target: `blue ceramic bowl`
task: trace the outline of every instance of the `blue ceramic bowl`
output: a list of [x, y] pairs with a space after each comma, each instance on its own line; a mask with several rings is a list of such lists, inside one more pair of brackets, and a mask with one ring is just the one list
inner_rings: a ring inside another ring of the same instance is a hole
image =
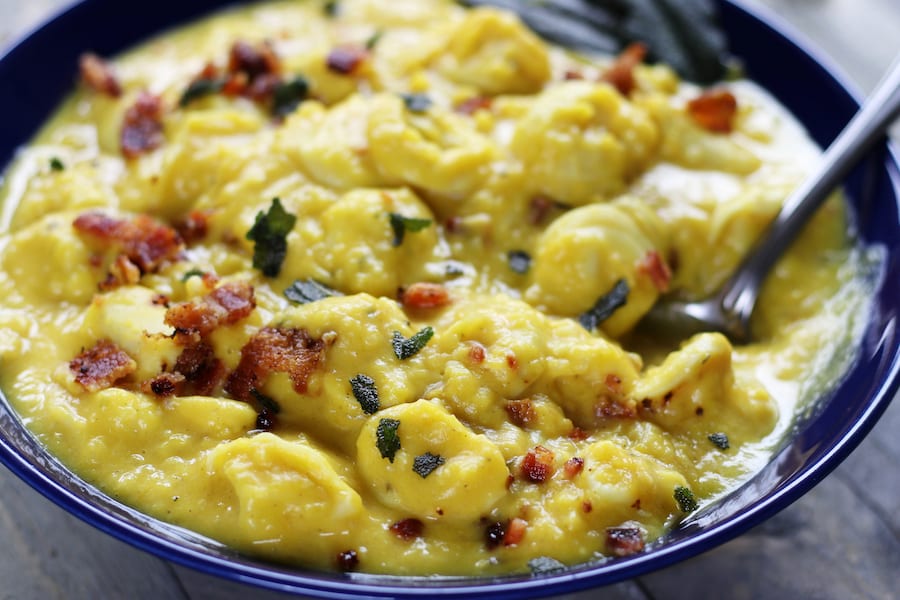
[[[630, 578], [701, 553], [732, 538], [791, 504], [834, 469], [870, 430], [897, 391], [900, 353], [898, 322], [900, 307], [900, 223], [898, 217], [900, 182], [897, 157], [884, 144], [845, 181], [863, 243], [885, 246], [887, 256], [868, 324], [855, 362], [841, 384], [818, 400], [812, 415], [800, 420], [767, 467], [729, 496], [700, 512], [644, 553], [600, 564], [577, 566], [552, 575], [491, 578], [410, 578], [349, 574], [332, 574], [280, 567], [252, 560], [212, 540], [149, 518], [119, 503], [74, 476], [45, 451], [25, 429], [4, 398], [0, 397], [0, 461], [60, 507], [118, 538], [161, 557], [215, 575], [268, 588], [326, 598], [369, 597], [526, 597], [568, 592]], [[104, 55], [112, 55], [157, 32], [226, 4], [223, 0], [158, 0], [134, 3], [117, 0], [85, 0], [57, 16], [0, 57], [0, 114], [15, 116], [0, 120], [0, 165], [7, 164], [18, 146], [27, 143], [73, 85], [78, 54], [89, 49]], [[768, 89], [801, 120], [819, 144], [827, 145], [858, 108], [857, 96], [829, 63], [784, 27], [734, 1], [719, 1], [721, 19], [734, 54], [743, 59], [747, 74]]]

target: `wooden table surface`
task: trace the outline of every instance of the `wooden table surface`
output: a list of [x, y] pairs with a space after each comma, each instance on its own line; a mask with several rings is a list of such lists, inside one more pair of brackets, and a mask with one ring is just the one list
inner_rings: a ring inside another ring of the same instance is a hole
[[[802, 499], [752, 531], [705, 554], [653, 574], [605, 588], [564, 596], [566, 600], [597, 598], [637, 600], [689, 598], [844, 599], [868, 598], [888, 600], [900, 597], [900, 402], [894, 402], [876, 427], [847, 461]], [[159, 559], [116, 540], [68, 515], [0, 466], [0, 599], [106, 598], [273, 599], [287, 596], [216, 579]], [[769, 6], [825, 50], [863, 90], [869, 91], [900, 48], [900, 0], [755, 0]], [[0, 0], [0, 46], [42, 19], [66, 0]]]

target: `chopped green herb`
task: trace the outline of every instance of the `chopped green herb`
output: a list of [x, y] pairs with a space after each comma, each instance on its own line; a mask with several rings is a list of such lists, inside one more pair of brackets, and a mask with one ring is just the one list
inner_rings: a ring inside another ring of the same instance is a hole
[[414, 460], [412, 469], [424, 479], [445, 462], [444, 458], [438, 455], [427, 452], [426, 453], [415, 457]]
[[393, 332], [392, 344], [395, 355], [402, 360], [408, 359], [418, 353], [427, 343], [432, 338], [434, 331], [432, 327], [427, 326], [408, 339], [404, 338], [400, 332], [396, 331]]
[[188, 87], [182, 95], [179, 101], [179, 107], [183, 108], [200, 98], [215, 94], [221, 91], [225, 81], [221, 79], [201, 78], [193, 81]]
[[417, 113], [422, 113], [427, 111], [432, 105], [431, 99], [426, 94], [400, 94], [401, 97], [409, 111]]
[[390, 224], [393, 230], [394, 235], [393, 246], [397, 247], [401, 245], [407, 232], [418, 232], [431, 225], [432, 221], [429, 219], [422, 218], [406, 217], [397, 213], [388, 213]]
[[373, 379], [364, 374], [359, 374], [350, 379], [351, 388], [354, 396], [359, 403], [364, 413], [369, 414], [373, 414], [379, 410], [380, 406], [380, 402], [377, 389]]
[[689, 488], [682, 486], [676, 486], [674, 490], [674, 497], [679, 506], [680, 510], [685, 513], [689, 513], [694, 511], [698, 508], [698, 504], [692, 492]]
[[530, 268], [531, 260], [531, 256], [526, 252], [522, 250], [511, 250], [507, 255], [510, 268], [515, 272], [519, 274], [526, 274]]
[[186, 282], [192, 277], [203, 277], [205, 274], [205, 272], [201, 270], [196, 268], [192, 268], [183, 274], [181, 278], [181, 282]]
[[277, 401], [270, 397], [260, 392], [256, 388], [251, 388], [251, 394], [255, 400], [259, 403], [262, 408], [274, 414], [280, 413], [281, 408]]
[[529, 568], [534, 575], [539, 575], [552, 573], [560, 571], [566, 568], [564, 564], [557, 560], [546, 556], [541, 556], [528, 561]]
[[378, 30], [373, 33], [373, 35], [366, 41], [365, 46], [366, 50], [372, 51], [378, 43], [382, 37], [384, 33], [382, 30]]
[[255, 223], [246, 235], [246, 239], [254, 241], [253, 267], [259, 269], [265, 276], [274, 277], [278, 275], [287, 252], [287, 236], [296, 222], [296, 217], [285, 211], [278, 197], [272, 200], [272, 204], [267, 213], [260, 211], [256, 216]]
[[401, 447], [398, 433], [398, 429], [400, 425], [400, 421], [395, 419], [381, 418], [376, 430], [376, 445], [380, 452], [382, 458], [387, 458], [392, 464], [396, 453]]
[[301, 102], [307, 98], [309, 91], [309, 82], [302, 76], [299, 75], [288, 81], [279, 82], [276, 86], [273, 92], [273, 97], [272, 112], [277, 117], [284, 117], [293, 112]]
[[313, 279], [295, 280], [288, 288], [283, 291], [285, 297], [291, 301], [300, 304], [304, 304], [320, 300], [326, 298], [341, 295], [339, 292]]
[[722, 450], [726, 450], [730, 448], [729, 440], [726, 434], [721, 432], [717, 432], [709, 435], [708, 438], [715, 446]]
[[610, 292], [600, 297], [596, 302], [593, 307], [578, 317], [579, 322], [583, 327], [589, 331], [593, 330], [601, 323], [610, 317], [617, 309], [625, 304], [630, 290], [628, 284], [624, 279], [619, 279]]
[[50, 170], [59, 172], [65, 170], [65, 166], [63, 162], [57, 157], [52, 157], [49, 161]]

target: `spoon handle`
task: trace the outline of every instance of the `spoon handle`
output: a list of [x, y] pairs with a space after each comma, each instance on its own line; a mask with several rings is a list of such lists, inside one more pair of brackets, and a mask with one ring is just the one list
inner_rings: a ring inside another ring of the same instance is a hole
[[803, 226], [871, 145], [883, 137], [887, 128], [900, 114], [900, 55], [898, 55], [889, 70], [855, 116], [826, 150], [816, 169], [787, 199], [781, 210], [767, 230], [760, 238], [756, 247], [741, 264], [720, 292], [722, 310], [727, 316], [748, 322], [762, 284], [771, 268], [795, 238]]

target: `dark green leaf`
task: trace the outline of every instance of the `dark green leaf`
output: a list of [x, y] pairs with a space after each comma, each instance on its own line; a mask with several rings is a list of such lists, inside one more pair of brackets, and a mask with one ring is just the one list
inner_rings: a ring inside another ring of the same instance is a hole
[[248, 231], [246, 238], [254, 242], [253, 266], [261, 271], [265, 275], [271, 277], [277, 276], [287, 252], [287, 236], [296, 221], [296, 216], [286, 212], [281, 203], [279, 198], [274, 198], [267, 213], [261, 211], [257, 214], [253, 227]]
[[221, 79], [200, 78], [193, 81], [188, 87], [182, 95], [179, 101], [179, 107], [184, 108], [192, 102], [200, 98], [218, 93], [222, 88], [225, 82]]
[[273, 97], [272, 112], [277, 117], [284, 117], [293, 112], [301, 102], [307, 98], [309, 91], [309, 85], [307, 80], [303, 77], [299, 75], [288, 81], [279, 82], [273, 92]]
[[531, 256], [526, 252], [522, 250], [513, 250], [508, 252], [507, 258], [510, 268], [515, 272], [519, 274], [526, 274], [530, 268], [531, 260]]
[[354, 396], [359, 403], [364, 413], [369, 414], [373, 414], [379, 410], [380, 406], [380, 402], [377, 389], [373, 379], [364, 374], [360, 374], [350, 379], [351, 388]]
[[181, 278], [181, 282], [186, 282], [192, 277], [203, 277], [205, 274], [205, 272], [201, 270], [196, 268], [192, 268], [183, 274]]
[[529, 568], [534, 575], [539, 575], [553, 573], [563, 570], [567, 567], [558, 560], [545, 556], [541, 556], [528, 561]]
[[383, 35], [383, 30], [378, 30], [366, 41], [365, 46], [366, 50], [371, 51], [375, 48], [378, 43]]
[[304, 304], [320, 300], [326, 298], [341, 295], [339, 292], [313, 279], [295, 280], [288, 288], [283, 291], [285, 297], [291, 301], [300, 304]]
[[53, 171], [60, 172], [65, 170], [65, 166], [63, 162], [57, 157], [52, 157], [49, 162], [50, 169]]
[[412, 469], [424, 479], [445, 462], [444, 458], [438, 455], [427, 452], [426, 453], [415, 457], [414, 460]]
[[431, 225], [431, 219], [406, 217], [397, 213], [388, 213], [390, 224], [393, 230], [394, 236], [393, 245], [396, 247], [401, 245], [405, 237], [406, 232], [418, 232]]
[[337, 0], [327, 0], [323, 6], [323, 11], [325, 15], [329, 17], [334, 17], [338, 15], [339, 9], [339, 4]]
[[620, 279], [616, 283], [611, 291], [600, 297], [591, 309], [580, 315], [578, 319], [582, 326], [589, 331], [593, 330], [601, 323], [610, 317], [615, 311], [626, 303], [629, 292], [629, 287], [627, 283], [624, 279]]
[[393, 332], [392, 344], [395, 355], [402, 360], [408, 359], [418, 353], [427, 343], [432, 337], [434, 333], [432, 327], [427, 326], [408, 339], [404, 338], [400, 332], [396, 331]]
[[396, 453], [401, 447], [400, 440], [398, 434], [398, 429], [400, 425], [400, 421], [395, 419], [381, 418], [376, 430], [376, 445], [380, 452], [382, 458], [387, 458], [392, 464]]
[[717, 432], [709, 435], [708, 438], [715, 446], [722, 450], [727, 450], [730, 446], [728, 438], [726, 434], [721, 432]]
[[694, 511], [698, 508], [698, 504], [692, 492], [689, 488], [682, 486], [676, 486], [674, 492], [674, 497], [681, 511], [685, 513], [689, 513]]
[[617, 53], [630, 43], [637, 41], [645, 43], [649, 49], [649, 60], [663, 62], [670, 65], [682, 76], [695, 82], [709, 84], [724, 77], [727, 58], [727, 41], [718, 21], [714, 2], [710, 0], [542, 0], [538, 2], [524, 2], [520, 0], [458, 0], [462, 4], [468, 6], [488, 5], [501, 7], [515, 12], [533, 29], [547, 40], [578, 50], [594, 53]]
[[409, 111], [417, 113], [422, 113], [427, 111], [432, 105], [431, 99], [426, 94], [401, 94], [401, 97]]
[[260, 392], [256, 388], [251, 388], [250, 392], [254, 399], [259, 403], [261, 407], [272, 413], [276, 414], [280, 413], [280, 406], [276, 400]]

